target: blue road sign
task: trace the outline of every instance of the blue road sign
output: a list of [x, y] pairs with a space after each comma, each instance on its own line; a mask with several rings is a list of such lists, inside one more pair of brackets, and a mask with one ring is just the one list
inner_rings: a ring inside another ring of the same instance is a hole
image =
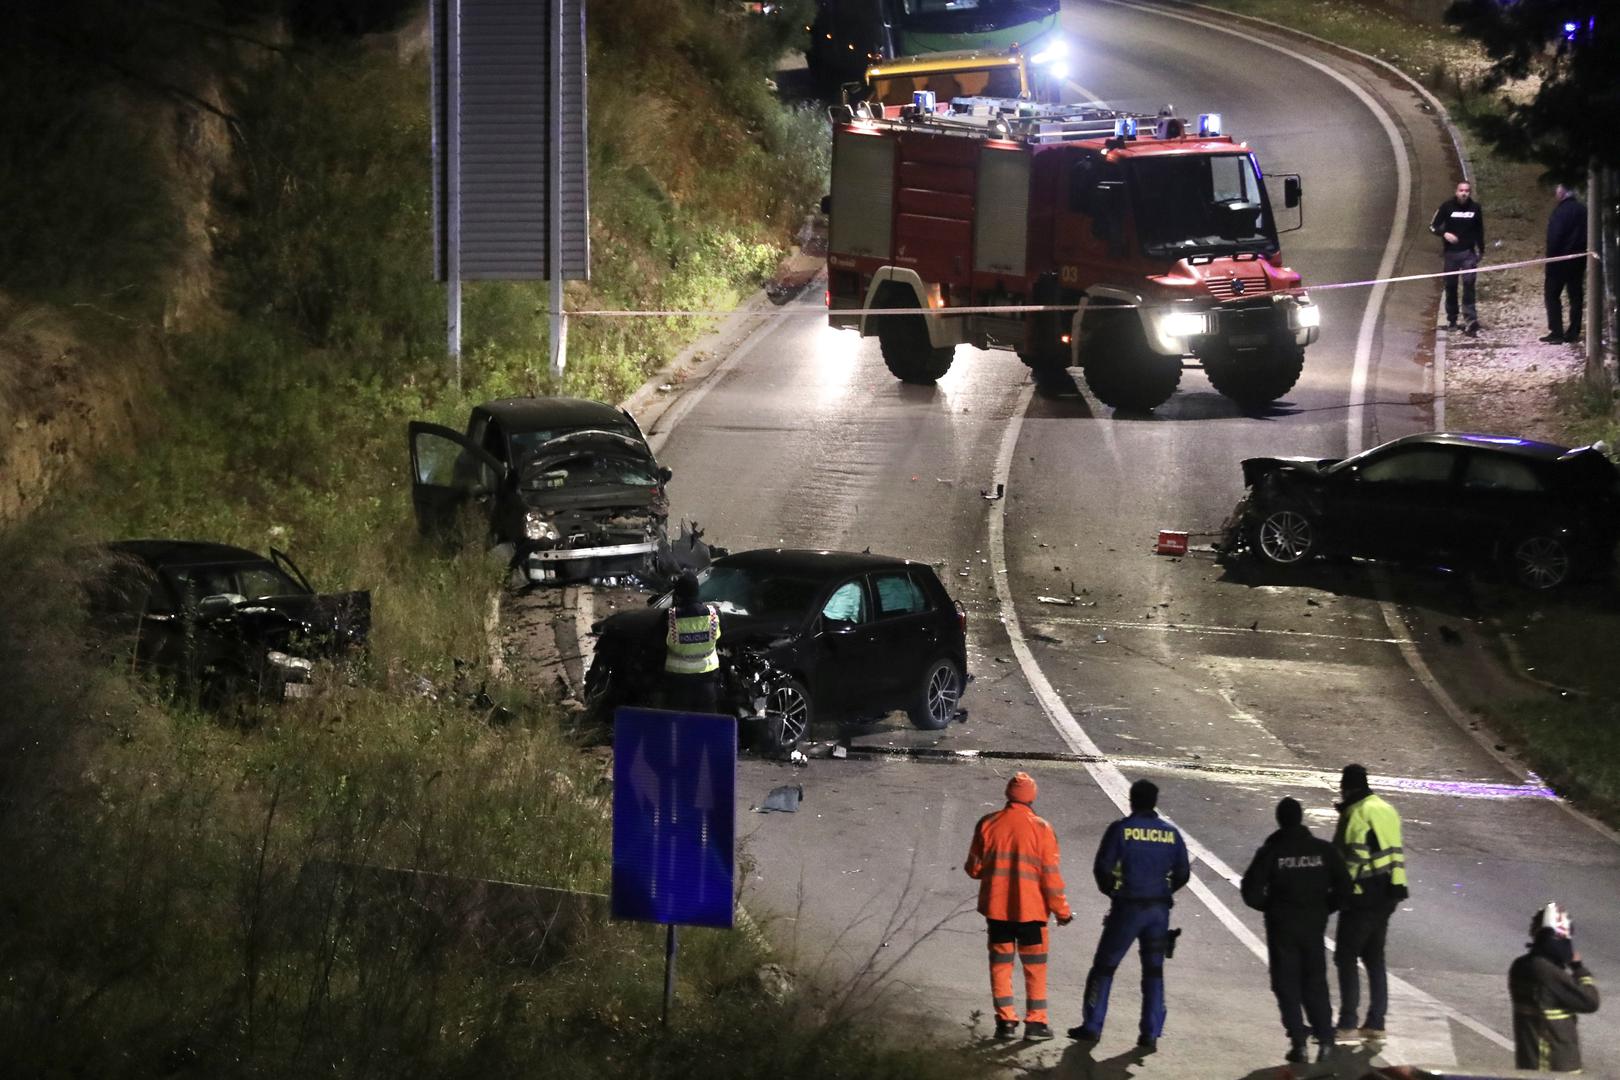
[[621, 707], [615, 712], [614, 743], [613, 850], [611, 912], [614, 918], [729, 928], [733, 925], [735, 850], [736, 719], [725, 716]]

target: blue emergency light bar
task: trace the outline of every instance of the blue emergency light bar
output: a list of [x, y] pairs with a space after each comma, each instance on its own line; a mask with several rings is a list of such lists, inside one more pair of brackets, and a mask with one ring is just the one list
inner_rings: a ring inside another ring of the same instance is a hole
[[936, 96], [934, 90], [914, 90], [913, 95], [913, 106], [917, 111], [928, 114], [934, 113], [936, 106]]
[[1199, 113], [1198, 122], [1199, 135], [1205, 137], [1222, 135], [1222, 119], [1220, 113]]
[[1115, 119], [1115, 137], [1132, 138], [1137, 138], [1137, 120], [1133, 117]]

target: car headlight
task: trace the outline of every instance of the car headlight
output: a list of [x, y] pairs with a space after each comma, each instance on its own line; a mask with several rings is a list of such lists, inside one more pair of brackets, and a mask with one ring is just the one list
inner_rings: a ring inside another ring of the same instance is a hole
[[1160, 331], [1165, 337], [1182, 338], [1209, 334], [1209, 317], [1207, 313], [1194, 311], [1170, 311], [1160, 316]]
[[560, 539], [560, 534], [553, 523], [542, 513], [536, 510], [530, 510], [525, 513], [524, 524], [524, 534], [526, 539], [533, 541], [545, 540], [554, 541]]
[[310, 659], [292, 656], [281, 651], [271, 650], [266, 653], [267, 661], [274, 667], [288, 674], [296, 673], [307, 676], [313, 671], [314, 664]]
[[1319, 307], [1311, 303], [1300, 303], [1294, 307], [1293, 318], [1295, 327], [1302, 329], [1316, 328], [1320, 326], [1321, 320]]

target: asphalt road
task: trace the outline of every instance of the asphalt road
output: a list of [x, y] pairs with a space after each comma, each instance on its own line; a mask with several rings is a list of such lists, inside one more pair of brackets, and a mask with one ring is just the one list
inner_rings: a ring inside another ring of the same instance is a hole
[[[1162, 786], [1162, 808], [1199, 843], [1198, 884], [1175, 909], [1186, 934], [1169, 972], [1170, 1017], [1159, 1055], [1135, 1058], [1135, 960], [1122, 967], [1109, 1028], [1094, 1052], [1059, 1042], [985, 1052], [1067, 1076], [1249, 1076], [1279, 1063], [1285, 1045], [1256, 945], [1260, 926], [1223, 875], [1246, 866], [1283, 794], [1305, 802], [1309, 822], [1329, 831], [1338, 767], [1359, 760], [1406, 817], [1413, 897], [1392, 921], [1390, 955], [1397, 986], [1386, 1059], [1496, 1068], [1511, 1064], [1505, 974], [1534, 908], [1556, 896], [1574, 911], [1579, 944], [1602, 982], [1615, 966], [1620, 848], [1507, 768], [1451, 716], [1407, 654], [1428, 658], [1445, 682], [1447, 655], [1426, 633], [1458, 604], [1456, 584], [1406, 574], [1381, 581], [1352, 566], [1293, 580], [1255, 581], [1196, 556], [1176, 560], [1151, 554], [1158, 529], [1214, 530], [1239, 496], [1238, 459], [1257, 454], [1341, 455], [1437, 423], [1430, 347], [1436, 286], [1320, 290], [1325, 326], [1296, 391], [1265, 416], [1243, 416], [1190, 370], [1176, 396], [1150, 416], [1116, 415], [1083, 392], [1035, 396], [1016, 356], [962, 348], [937, 388], [904, 387], [886, 373], [873, 340], [830, 330], [813, 314], [772, 320], [652, 428], [675, 475], [673, 507], [726, 545], [866, 549], [933, 562], [968, 610], [972, 671], [966, 719], [942, 734], [909, 731], [900, 720], [853, 733], [856, 748], [939, 747], [1013, 754], [949, 764], [861, 752], [794, 772], [764, 761], [742, 765], [742, 831], [751, 865], [743, 897], [797, 963], [862, 996], [875, 984], [904, 1014], [930, 1016], [943, 1032], [981, 1039], [990, 1028], [982, 930], [961, 865], [974, 820], [1000, 805], [1005, 776], [1026, 767], [1042, 784], [1037, 808], [1057, 826], [1078, 919], [1053, 935], [1053, 1025], [1073, 1025], [1103, 903], [1088, 881], [1090, 856], [1125, 779], [1149, 775]], [[1283, 238], [1288, 262], [1317, 284], [1436, 269], [1426, 221], [1456, 178], [1447, 141], [1415, 93], [1342, 59], [1293, 43], [1282, 49], [1163, 13], [1095, 0], [1065, 6], [1079, 89], [1118, 104], [1223, 112], [1228, 129], [1254, 145], [1266, 170], [1304, 175], [1306, 227]], [[1591, 1021], [1582, 1026], [1589, 1074], [1620, 1073], [1620, 1033]], [[797, 815], [748, 813], [774, 783], [802, 782], [806, 801]], [[1083, 765], [1060, 757], [1090, 746], [1108, 759]], [[1398, 599], [1416, 632], [1380, 600], [1380, 587]], [[979, 497], [1000, 479], [1004, 501]], [[816, 289], [794, 308], [820, 308]]]

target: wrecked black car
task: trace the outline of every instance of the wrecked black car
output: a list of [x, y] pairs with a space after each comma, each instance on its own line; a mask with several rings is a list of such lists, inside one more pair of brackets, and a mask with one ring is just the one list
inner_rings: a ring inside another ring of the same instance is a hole
[[87, 608], [93, 627], [118, 648], [132, 648], [134, 666], [173, 680], [180, 690], [196, 694], [205, 705], [218, 706], [242, 697], [276, 701], [307, 695], [317, 661], [341, 657], [363, 647], [370, 629], [370, 592], [318, 594], [287, 556], [273, 548], [268, 559], [251, 551], [218, 543], [157, 539], [118, 541], [100, 548], [86, 582]]
[[1620, 473], [1606, 456], [1602, 444], [1576, 449], [1518, 438], [1458, 433], [1425, 433], [1400, 438], [1347, 459], [1253, 458], [1241, 462], [1247, 493], [1227, 525], [1221, 549], [1224, 554], [1248, 553], [1274, 567], [1294, 567], [1322, 554], [1350, 555], [1420, 565], [1497, 570], [1521, 586], [1539, 591], [1557, 588], [1588, 573], [1612, 568], [1616, 542], [1620, 539]]
[[485, 520], [495, 545], [512, 545], [512, 567], [527, 583], [600, 581], [631, 577], [645, 582], [669, 571], [670, 549], [666, 533], [670, 471], [659, 466], [638, 425], [628, 412], [602, 403], [573, 398], [505, 398], [474, 407], [464, 434], [424, 421], [409, 424], [414, 508], [423, 533], [443, 535], [466, 510]]
[[[719, 608], [723, 683], [732, 702], [754, 706], [732, 683], [756, 678], [766, 688], [764, 709], [740, 718], [766, 730], [761, 742], [776, 749], [791, 748], [822, 715], [869, 720], [903, 708], [919, 729], [942, 729], [955, 717], [966, 680], [965, 613], [927, 564], [865, 553], [764, 549], [722, 556], [700, 575], [700, 599]], [[599, 642], [586, 681], [587, 705], [654, 704], [663, 666], [665, 627], [670, 594], [654, 598], [647, 609], [617, 613], [595, 624]]]

